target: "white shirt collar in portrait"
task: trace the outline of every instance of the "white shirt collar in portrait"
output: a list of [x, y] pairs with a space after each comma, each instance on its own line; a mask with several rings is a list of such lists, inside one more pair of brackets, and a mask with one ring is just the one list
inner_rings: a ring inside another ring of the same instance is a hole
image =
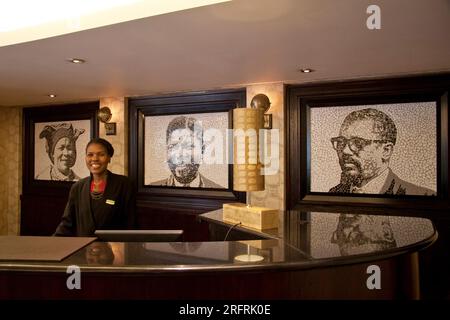
[[351, 186], [351, 193], [355, 193], [374, 194], [380, 194], [388, 176], [389, 172], [388, 168], [386, 168], [383, 172], [376, 177], [369, 181], [367, 184], [360, 188], [355, 186]]
[[55, 166], [51, 166], [50, 169], [50, 176], [51, 180], [62, 181], [70, 181], [79, 180], [79, 178], [71, 169], [69, 175], [66, 176], [59, 172], [59, 171]]

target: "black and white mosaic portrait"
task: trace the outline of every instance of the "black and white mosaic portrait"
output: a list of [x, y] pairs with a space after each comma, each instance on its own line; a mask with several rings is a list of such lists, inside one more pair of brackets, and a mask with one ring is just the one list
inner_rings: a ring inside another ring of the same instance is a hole
[[217, 113], [204, 113], [157, 116], [149, 116], [145, 117], [144, 165], [145, 185], [175, 187], [204, 188], [211, 188], [228, 189], [228, 171], [226, 145], [226, 132], [229, 123], [228, 112], [221, 112]]
[[381, 194], [399, 196], [410, 195], [435, 196], [437, 188], [437, 122], [436, 113], [437, 107], [435, 102], [419, 102], [415, 103], [382, 104], [378, 105], [316, 107], [310, 109], [310, 139], [311, 143], [310, 154], [310, 192], [326, 192], [340, 194], [356, 193], [363, 194]]
[[89, 170], [86, 168], [84, 158], [85, 151], [84, 149], [90, 138], [90, 120], [79, 120], [75, 121], [35, 123], [34, 142], [35, 163], [34, 166], [34, 179], [39, 180], [66, 181], [75, 181], [89, 175]]

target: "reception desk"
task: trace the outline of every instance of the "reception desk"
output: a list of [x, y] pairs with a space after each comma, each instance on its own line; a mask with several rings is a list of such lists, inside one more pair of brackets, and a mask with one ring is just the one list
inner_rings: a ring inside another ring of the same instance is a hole
[[[201, 218], [210, 224], [212, 241], [202, 242], [146, 243], [93, 242], [59, 262], [29, 261], [0, 261], [0, 299], [237, 299], [366, 299], [419, 298], [418, 252], [431, 245], [438, 236], [431, 221], [421, 218], [334, 214], [328, 213], [280, 212], [280, 228], [272, 230], [258, 231], [230, 224], [222, 220], [222, 210], [202, 214]], [[69, 266], [78, 266], [80, 271], [80, 289], [69, 289], [67, 283], [73, 275]]]

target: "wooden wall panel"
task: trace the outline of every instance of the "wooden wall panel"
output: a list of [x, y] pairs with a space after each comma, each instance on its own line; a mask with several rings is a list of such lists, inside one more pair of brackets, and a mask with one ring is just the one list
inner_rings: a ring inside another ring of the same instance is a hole
[[137, 206], [137, 221], [139, 229], [180, 229], [184, 230], [183, 241], [208, 241], [208, 225], [205, 221], [200, 221], [197, 216], [202, 213], [207, 212], [204, 210], [193, 209], [188, 207], [164, 206], [163, 204], [156, 202], [144, 202], [138, 201]]
[[21, 196], [21, 223], [20, 234], [27, 236], [33, 235], [34, 236], [50, 236], [55, 232], [56, 228], [60, 221], [64, 210], [68, 195], [68, 191], [66, 196], [62, 195], [40, 195], [30, 194]]

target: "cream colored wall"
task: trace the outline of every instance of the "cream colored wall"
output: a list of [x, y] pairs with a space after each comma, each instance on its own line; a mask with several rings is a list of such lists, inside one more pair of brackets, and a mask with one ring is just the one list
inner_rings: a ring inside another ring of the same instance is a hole
[[15, 235], [19, 234], [20, 220], [19, 210], [20, 206], [21, 180], [21, 173], [22, 169], [21, 162], [21, 108], [2, 108], [0, 114], [0, 235]]
[[126, 99], [122, 97], [118, 98], [100, 98], [100, 107], [108, 107], [111, 109], [112, 117], [109, 122], [116, 123], [117, 135], [106, 135], [104, 124], [100, 122], [99, 125], [99, 136], [109, 141], [114, 146], [114, 154], [108, 167], [109, 170], [117, 174], [127, 174], [127, 158], [128, 160], [127, 151], [127, 142], [128, 138], [127, 136], [128, 128], [125, 124], [127, 123], [127, 114]]
[[285, 205], [284, 158], [284, 91], [284, 87], [283, 83], [270, 83], [268, 84], [249, 85], [246, 90], [247, 96], [247, 105], [249, 108], [252, 98], [257, 94], [262, 93], [267, 95], [271, 103], [270, 108], [267, 113], [272, 114], [272, 129], [279, 129], [279, 137], [280, 141], [279, 148], [279, 169], [277, 174], [265, 176], [265, 191], [250, 192], [250, 204], [257, 206], [261, 206], [271, 208], [285, 210]]

